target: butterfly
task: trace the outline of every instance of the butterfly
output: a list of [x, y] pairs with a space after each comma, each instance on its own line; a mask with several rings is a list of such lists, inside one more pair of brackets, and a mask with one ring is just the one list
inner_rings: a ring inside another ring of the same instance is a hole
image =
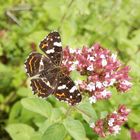
[[25, 64], [25, 67], [27, 75], [29, 76], [31, 80], [31, 84], [30, 85], [34, 94], [36, 94], [40, 97], [47, 97], [51, 94], [53, 94], [58, 100], [67, 102], [67, 103], [71, 105], [75, 105], [79, 103], [81, 101], [82, 97], [78, 89], [75, 85], [72, 79], [64, 73], [61, 67], [62, 60], [63, 56], [61, 40], [60, 34], [56, 31], [49, 33], [40, 43], [39, 48], [46, 54], [44, 55], [43, 55], [37, 52], [32, 52], [28, 57], [24, 64]]

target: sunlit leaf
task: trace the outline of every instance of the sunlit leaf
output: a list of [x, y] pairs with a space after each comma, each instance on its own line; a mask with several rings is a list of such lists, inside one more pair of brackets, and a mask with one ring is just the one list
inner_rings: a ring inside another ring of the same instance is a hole
[[25, 124], [19, 123], [15, 124], [11, 124], [6, 127], [6, 129], [12, 138], [14, 140], [20, 140], [18, 139], [23, 140], [30, 140], [31, 135], [33, 135], [34, 131], [35, 130], [31, 127]]
[[72, 137], [76, 140], [82, 140], [80, 139], [85, 140], [86, 140], [86, 135], [85, 130], [82, 124], [79, 120], [75, 120], [71, 118], [68, 118], [64, 120], [64, 125], [66, 129]]
[[63, 140], [66, 134], [66, 131], [64, 126], [62, 125], [64, 124], [57, 123], [52, 125], [51, 125], [45, 132], [41, 139], [42, 140], [47, 140], [45, 139], [52, 140]]
[[25, 98], [24, 100], [23, 98], [21, 102], [23, 106], [24, 107], [29, 110], [40, 114], [41, 115], [46, 116], [44, 117], [49, 117], [51, 114], [51, 108], [52, 110], [51, 104], [46, 101], [47, 100], [36, 98]]
[[78, 105], [80, 106], [76, 107], [79, 109], [79, 113], [81, 113], [83, 117], [88, 123], [92, 121], [93, 122], [95, 122], [97, 118], [97, 116], [93, 106], [88, 102], [90, 101], [85, 101], [87, 102], [84, 102]]

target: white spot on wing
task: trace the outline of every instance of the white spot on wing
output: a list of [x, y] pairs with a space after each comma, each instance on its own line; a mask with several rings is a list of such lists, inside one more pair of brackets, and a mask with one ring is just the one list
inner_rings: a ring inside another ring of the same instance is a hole
[[66, 101], [70, 100], [68, 99], [70, 98], [66, 98]]
[[39, 71], [40, 71], [44, 69], [43, 58], [43, 56], [40, 61]]
[[66, 87], [66, 85], [61, 85], [63, 86], [58, 86], [58, 88], [59, 90], [67, 88]]
[[54, 42], [53, 45], [59, 47], [61, 47], [62, 46], [61, 42]]
[[71, 93], [73, 93], [76, 89], [77, 91], [77, 87], [75, 86], [74, 86], [68, 91]]
[[79, 94], [78, 92], [77, 96], [81, 96], [80, 92]]
[[40, 65], [44, 65], [42, 60], [41, 58]]
[[54, 48], [50, 49], [46, 51], [47, 54], [54, 53]]
[[50, 82], [48, 80], [46, 84], [47, 84], [47, 86], [51, 87]]
[[49, 87], [53, 89], [53, 88], [48, 80], [47, 83], [44, 79], [41, 80]]

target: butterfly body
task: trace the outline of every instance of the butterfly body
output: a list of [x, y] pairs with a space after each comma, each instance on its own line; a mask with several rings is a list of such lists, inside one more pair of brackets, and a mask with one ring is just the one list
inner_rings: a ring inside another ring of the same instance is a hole
[[45, 56], [41, 54], [36, 52], [32, 52], [29, 56], [25, 62], [25, 66], [26, 72], [31, 79], [31, 84], [30, 84], [35, 95], [36, 94], [42, 97], [47, 97], [51, 94], [53, 94], [58, 100], [67, 102], [68, 103], [71, 105], [74, 105], [80, 102], [82, 98], [80, 93], [76, 86], [75, 85], [72, 79], [64, 73], [62, 68], [61, 67], [61, 63], [63, 55], [62, 53], [62, 49], [61, 40], [60, 36], [58, 32], [52, 32], [42, 41], [41, 42], [39, 46], [41, 50], [45, 53]]

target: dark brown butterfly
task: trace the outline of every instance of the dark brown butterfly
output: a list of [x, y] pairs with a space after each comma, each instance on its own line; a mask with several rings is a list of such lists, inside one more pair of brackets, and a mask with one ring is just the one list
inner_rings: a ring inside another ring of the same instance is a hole
[[63, 55], [62, 52], [62, 48], [61, 39], [59, 33], [55, 31], [48, 34], [48, 36], [40, 43], [39, 47], [45, 54], [45, 56], [41, 54], [36, 52], [32, 52], [29, 56], [25, 62], [25, 68], [27, 73], [30, 78], [31, 76], [31, 85], [33, 92], [39, 96], [43, 97], [47, 97], [51, 94], [52, 94], [58, 99], [61, 101], [64, 101], [70, 104], [70, 105], [74, 105], [80, 102], [82, 98], [80, 93], [79, 91], [72, 80], [69, 76], [65, 75], [61, 69], [61, 63]]

